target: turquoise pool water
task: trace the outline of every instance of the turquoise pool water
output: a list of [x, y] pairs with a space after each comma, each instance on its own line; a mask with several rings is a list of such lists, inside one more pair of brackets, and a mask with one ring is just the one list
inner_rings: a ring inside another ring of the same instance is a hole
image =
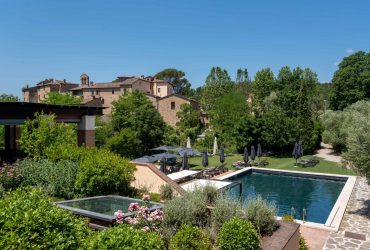
[[[345, 180], [334, 180], [289, 176], [272, 173], [254, 172], [249, 171], [241, 176], [229, 178], [229, 180], [242, 182], [242, 198], [244, 202], [249, 198], [254, 198], [257, 194], [271, 202], [275, 203], [277, 210], [277, 215], [281, 216], [285, 214], [292, 214], [292, 209], [296, 219], [302, 219], [303, 209], [306, 209], [306, 213], [305, 220], [310, 222], [325, 223], [335, 203], [345, 184]], [[231, 195], [238, 197], [240, 188], [236, 187], [231, 190]]]

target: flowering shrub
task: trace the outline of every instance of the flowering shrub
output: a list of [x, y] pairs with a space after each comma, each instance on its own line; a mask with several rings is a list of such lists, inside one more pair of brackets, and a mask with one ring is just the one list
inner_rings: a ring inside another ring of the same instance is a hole
[[15, 189], [21, 184], [22, 180], [22, 177], [20, 173], [19, 168], [14, 165], [4, 163], [0, 168], [0, 183], [6, 191], [7, 190], [11, 189]]
[[132, 213], [133, 212], [135, 216], [129, 216], [125, 217], [125, 214], [121, 210], [115, 211], [116, 221], [119, 224], [126, 223], [131, 225], [136, 228], [139, 228], [146, 232], [151, 231], [157, 231], [163, 219], [163, 213], [159, 208], [154, 211], [150, 211], [150, 195], [144, 194], [142, 198], [143, 202], [142, 206], [136, 202], [129, 205], [128, 211]]

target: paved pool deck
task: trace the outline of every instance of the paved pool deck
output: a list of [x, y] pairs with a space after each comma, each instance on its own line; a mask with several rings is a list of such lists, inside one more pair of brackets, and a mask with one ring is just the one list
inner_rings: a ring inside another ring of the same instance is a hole
[[357, 249], [361, 250], [370, 249], [370, 187], [364, 177], [358, 177], [352, 193], [343, 218], [338, 231], [330, 234], [323, 249], [340, 249], [353, 250]]

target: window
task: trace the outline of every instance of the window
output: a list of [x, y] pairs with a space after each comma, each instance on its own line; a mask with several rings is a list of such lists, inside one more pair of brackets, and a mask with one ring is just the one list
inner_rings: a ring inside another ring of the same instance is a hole
[[171, 102], [171, 110], [175, 110], [175, 102]]
[[160, 93], [160, 89], [159, 87], [157, 92]]
[[112, 94], [115, 94], [115, 92], [116, 91], [112, 90]]
[[94, 91], [91, 91], [91, 94], [94, 95]]

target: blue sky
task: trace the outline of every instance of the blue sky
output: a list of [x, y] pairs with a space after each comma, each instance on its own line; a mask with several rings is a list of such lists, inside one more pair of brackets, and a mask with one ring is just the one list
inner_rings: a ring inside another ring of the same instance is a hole
[[369, 51], [370, 41], [370, 1], [283, 1], [237, 1], [187, 0], [179, 1], [143, 0], [125, 1], [65, 0], [61, 1], [23, 0], [0, 0], [0, 92], [11, 93], [21, 96], [21, 88], [26, 84], [33, 85], [45, 78], [66, 79], [73, 82], [78, 82], [81, 73], [88, 73], [93, 82], [111, 81], [118, 75], [152, 75], [166, 67], [174, 67], [185, 71], [188, 78], [194, 87], [202, 85], [211, 67], [220, 66], [227, 69], [234, 78], [237, 67], [246, 67], [252, 76], [262, 67], [270, 67], [276, 73], [283, 65], [309, 67], [318, 73], [320, 81], [329, 81], [337, 67], [336, 63], [354, 51], [362, 50]]

